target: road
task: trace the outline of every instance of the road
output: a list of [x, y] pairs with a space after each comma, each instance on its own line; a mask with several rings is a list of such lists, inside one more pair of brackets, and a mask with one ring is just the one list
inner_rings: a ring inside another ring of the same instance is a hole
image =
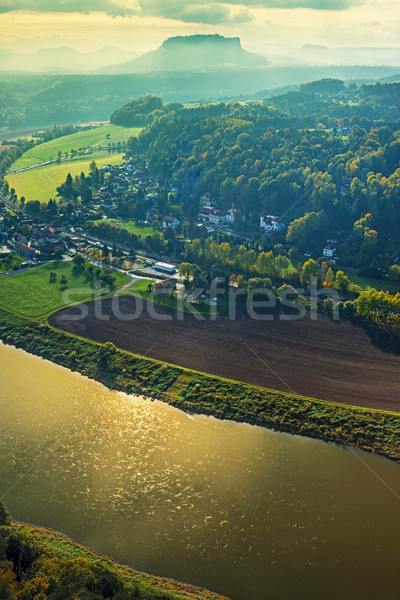
[[[163, 261], [168, 260], [168, 264], [174, 264], [179, 270], [179, 266], [175, 263], [164, 257], [150, 253], [146, 255], [140, 252], [137, 252], [131, 249], [120, 244], [116, 243], [116, 247], [118, 248], [128, 255], [133, 252], [138, 257], [145, 260], [150, 260]], [[76, 231], [72, 228], [65, 234], [72, 236], [81, 238], [89, 242], [95, 243], [99, 242], [108, 246], [112, 246], [114, 243], [107, 240], [92, 236]]]
[[4, 202], [7, 207], [8, 208], [13, 211], [16, 212], [21, 212], [21, 208], [17, 205], [16, 205], [0, 191], [0, 200]]
[[[28, 166], [15, 169], [10, 168], [7, 172], [7, 176], [8, 175], [14, 174], [42, 167], [53, 164], [59, 164], [59, 162], [71, 161], [71, 157], [69, 154], [66, 158], [62, 156], [59, 158]], [[90, 154], [94, 152], [98, 152], [108, 150], [108, 147], [101, 147], [103, 146], [95, 147], [102, 142], [98, 142], [96, 145], [83, 151], [79, 151], [74, 154], [74, 156], [84, 156]], [[112, 150], [110, 154], [116, 152]], [[121, 145], [121, 150], [123, 149]]]

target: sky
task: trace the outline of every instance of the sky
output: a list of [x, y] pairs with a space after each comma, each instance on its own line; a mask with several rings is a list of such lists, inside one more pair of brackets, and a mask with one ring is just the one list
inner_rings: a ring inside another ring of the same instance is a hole
[[260, 54], [294, 52], [296, 48], [304, 44], [319, 44], [333, 47], [338, 46], [400, 46], [400, 2], [391, 0], [188, 0], [0, 0], [0, 47], [28, 52], [44, 47], [68, 46], [81, 51], [92, 51], [104, 46], [112, 45], [139, 55], [157, 48], [166, 38], [177, 35], [206, 34], [218, 33], [230, 37], [240, 37], [244, 48]]

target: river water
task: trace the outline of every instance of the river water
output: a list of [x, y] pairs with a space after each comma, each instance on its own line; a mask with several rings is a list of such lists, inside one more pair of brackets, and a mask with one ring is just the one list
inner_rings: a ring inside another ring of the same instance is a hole
[[234, 600], [349, 599], [400, 598], [400, 579], [398, 573], [400, 542], [400, 466], [383, 458], [321, 442], [201, 416], [192, 417], [162, 403], [109, 391], [99, 384], [53, 364], [0, 344], [0, 495], [15, 518], [47, 526], [63, 532], [83, 544], [141, 570], [197, 584], [230, 596]]

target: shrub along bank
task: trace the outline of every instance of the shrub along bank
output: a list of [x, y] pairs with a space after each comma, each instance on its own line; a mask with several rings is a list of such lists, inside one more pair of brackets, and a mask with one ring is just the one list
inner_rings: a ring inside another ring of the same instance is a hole
[[117, 349], [110, 343], [102, 345], [54, 330], [47, 325], [23, 319], [0, 310], [0, 339], [7, 343], [81, 373], [110, 387], [128, 393], [137, 393], [163, 400], [187, 412], [206, 414], [221, 418], [263, 426], [277, 430], [347, 445], [377, 453], [400, 462], [400, 415], [391, 413], [336, 404], [283, 393], [205, 375], [134, 355]]
[[222, 596], [196, 587], [164, 578], [148, 575], [118, 564], [106, 557], [98, 555], [62, 535], [45, 529], [12, 522], [10, 516], [0, 500], [0, 600], [70, 600], [74, 599], [97, 600], [132, 600], [136, 599], [151, 600], [225, 600]]

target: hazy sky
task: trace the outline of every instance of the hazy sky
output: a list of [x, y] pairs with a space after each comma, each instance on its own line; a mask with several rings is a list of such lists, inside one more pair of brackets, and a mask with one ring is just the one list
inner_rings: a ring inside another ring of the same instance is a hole
[[308, 43], [336, 46], [400, 46], [400, 2], [396, 0], [251, 0], [188, 0], [0, 0], [0, 47], [26, 51], [46, 47], [67, 45], [80, 50], [93, 50], [105, 45], [112, 45], [139, 53], [154, 49], [166, 38], [175, 35], [187, 35], [197, 33], [218, 33], [228, 36], [239, 36], [245, 49], [261, 53], [280, 50], [285, 52], [292, 46]]

